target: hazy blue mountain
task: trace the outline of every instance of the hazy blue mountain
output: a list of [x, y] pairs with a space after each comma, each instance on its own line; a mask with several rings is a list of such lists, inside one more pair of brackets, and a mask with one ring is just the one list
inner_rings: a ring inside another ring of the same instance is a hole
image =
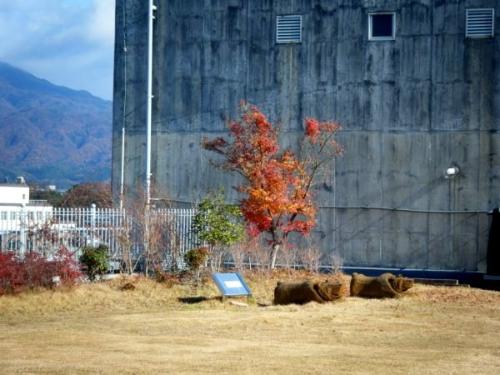
[[53, 84], [7, 64], [0, 62], [0, 183], [7, 178], [11, 181], [17, 176], [22, 175], [30, 182], [52, 183], [60, 187], [68, 187], [79, 182], [92, 181], [105, 181], [110, 179], [111, 151], [112, 103], [96, 97], [85, 91], [78, 91]]

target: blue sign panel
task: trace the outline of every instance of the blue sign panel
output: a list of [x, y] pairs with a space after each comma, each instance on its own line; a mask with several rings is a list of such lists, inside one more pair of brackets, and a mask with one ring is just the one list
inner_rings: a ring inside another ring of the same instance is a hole
[[245, 282], [242, 276], [238, 273], [214, 273], [212, 276], [213, 279], [223, 296], [247, 296], [251, 295], [251, 291]]

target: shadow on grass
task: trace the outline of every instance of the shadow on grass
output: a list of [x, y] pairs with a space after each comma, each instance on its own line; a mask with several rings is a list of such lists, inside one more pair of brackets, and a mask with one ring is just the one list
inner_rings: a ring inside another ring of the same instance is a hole
[[196, 296], [192, 296], [194, 297], [180, 297], [179, 296], [178, 301], [185, 304], [195, 304], [207, 301], [222, 301], [222, 299], [220, 296], [212, 297]]

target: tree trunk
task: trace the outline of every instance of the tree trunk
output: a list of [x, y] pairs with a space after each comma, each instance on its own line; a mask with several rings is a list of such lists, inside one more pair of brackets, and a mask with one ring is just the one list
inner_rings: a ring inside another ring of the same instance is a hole
[[274, 269], [276, 264], [276, 260], [278, 251], [279, 251], [280, 245], [276, 244], [273, 244], [272, 248], [271, 257], [270, 269]]

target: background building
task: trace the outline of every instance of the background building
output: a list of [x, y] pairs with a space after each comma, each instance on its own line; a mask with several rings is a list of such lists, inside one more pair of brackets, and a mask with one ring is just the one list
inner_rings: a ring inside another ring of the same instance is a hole
[[[500, 203], [500, 38], [495, 22], [500, 14], [500, 2], [493, 0], [293, 0], [229, 0], [207, 1], [185, 0], [157, 0], [154, 25], [152, 178], [155, 186], [180, 204], [190, 204], [211, 189], [225, 186], [227, 192], [237, 182], [234, 178], [213, 169], [208, 163], [210, 155], [200, 147], [201, 138], [225, 133], [227, 119], [236, 115], [241, 98], [257, 105], [274, 121], [282, 124], [287, 144], [295, 145], [305, 117], [337, 120], [345, 127], [339, 139], [346, 149], [345, 155], [338, 159], [330, 179], [318, 188], [320, 212], [318, 229], [313, 235], [325, 253], [335, 250], [347, 265], [485, 271], [489, 220], [486, 212]], [[116, 27], [113, 146], [113, 186], [115, 201], [119, 200], [122, 172], [121, 153], [124, 149], [123, 177], [125, 195], [132, 196], [145, 183], [148, 2], [141, 0], [116, 0]]]
[[34, 200], [30, 200], [29, 191], [29, 187], [25, 182], [23, 178], [18, 178], [18, 183], [12, 184], [4, 183], [0, 184], [0, 251], [5, 250], [25, 250], [26, 244], [26, 233], [29, 228], [33, 228], [46, 222], [52, 215], [52, 207], [46, 201]]

